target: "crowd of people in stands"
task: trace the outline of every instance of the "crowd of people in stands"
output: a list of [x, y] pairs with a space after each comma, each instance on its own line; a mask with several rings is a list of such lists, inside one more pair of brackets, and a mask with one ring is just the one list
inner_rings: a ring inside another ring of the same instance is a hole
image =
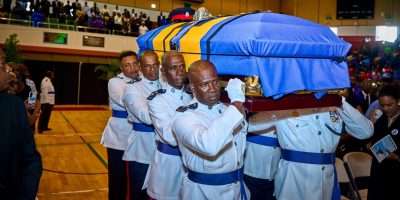
[[[378, 90], [384, 85], [388, 83], [398, 82], [400, 79], [400, 38], [397, 38], [394, 43], [382, 42], [376, 42], [372, 47], [368, 44], [364, 44], [361, 49], [349, 52], [347, 59], [349, 71], [351, 87], [347, 90], [345, 95], [348, 102], [373, 122], [375, 122], [383, 113], [375, 106], [379, 104], [378, 100]], [[346, 152], [357, 151], [369, 152], [367, 145], [370, 141], [361, 141], [344, 136], [337, 151], [337, 155], [341, 158]]]
[[[38, 22], [44, 22], [47, 17], [57, 19], [57, 23], [62, 24], [69, 24], [103, 30], [130, 35], [135, 35], [135, 36], [143, 34], [150, 30], [168, 23], [166, 16], [161, 12], [157, 18], [157, 22], [152, 22], [150, 16], [143, 12], [136, 13], [134, 7], [130, 12], [128, 9], [120, 10], [118, 5], [112, 5], [114, 8], [109, 8], [107, 4], [103, 4], [103, 8], [98, 8], [96, 1], [90, 7], [87, 1], [81, 2], [77, 0], [71, 3], [69, 0], [62, 2], [58, 0], [48, 1], [50, 0], [30, 0], [27, 2], [23, 0], [17, 0], [11, 11], [11, 15], [2, 13], [4, 17], [8, 17], [24, 19], [28, 19], [30, 16], [34, 26], [43, 26], [43, 24]], [[78, 30], [83, 30], [83, 28], [78, 28]]]
[[362, 48], [358, 51], [354, 51], [350, 52], [347, 59], [350, 72], [350, 77], [354, 77], [357, 81], [357, 82], [361, 82], [366, 79], [377, 80], [384, 78], [389, 75], [393, 75], [395, 79], [400, 79], [400, 76], [396, 72], [400, 67], [400, 40], [398, 37], [394, 43], [382, 42], [376, 42], [372, 48], [369, 44], [364, 44]]

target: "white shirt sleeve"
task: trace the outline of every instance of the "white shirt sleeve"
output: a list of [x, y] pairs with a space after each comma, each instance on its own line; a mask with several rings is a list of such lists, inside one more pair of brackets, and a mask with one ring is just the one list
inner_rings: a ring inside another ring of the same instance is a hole
[[339, 113], [340, 117], [341, 117], [345, 124], [345, 128], [347, 132], [348, 133], [354, 137], [358, 139], [366, 139], [372, 136], [374, 131], [374, 128], [372, 122], [363, 115], [349, 104], [345, 101], [343, 103], [343, 109], [339, 108], [337, 109]]
[[164, 104], [161, 100], [162, 99], [153, 99], [149, 104], [149, 112], [151, 116], [154, 125], [157, 131], [156, 132], [162, 139], [170, 145], [174, 146], [178, 145], [176, 140], [172, 131], [172, 120], [176, 112], [175, 110], [171, 111], [169, 107]]
[[41, 82], [41, 102], [44, 103], [49, 103], [48, 96], [48, 87], [46, 81], [48, 79], [43, 79]]
[[109, 80], [108, 87], [108, 91], [110, 100], [116, 104], [121, 107], [125, 107], [122, 101], [122, 97], [124, 88], [123, 84], [121, 84], [120, 80], [115, 79], [117, 78], [113, 78]]
[[270, 131], [266, 131], [270, 129], [275, 126], [274, 125], [272, 122], [271, 115], [267, 112], [259, 112], [250, 117], [249, 121], [248, 132], [272, 132]]
[[174, 120], [173, 125], [173, 129], [179, 141], [184, 145], [200, 153], [204, 154], [208, 156], [214, 156], [218, 154], [226, 145], [232, 141], [234, 129], [240, 125], [244, 120], [243, 115], [234, 106], [230, 105], [219, 117], [213, 120], [211, 124], [207, 124], [199, 122], [199, 117], [205, 117], [194, 114], [192, 115], [183, 115], [179, 117]]
[[123, 95], [123, 101], [129, 111], [130, 112], [143, 123], [147, 124], [148, 125], [152, 124], [148, 109], [148, 102], [146, 98], [142, 95], [140, 90], [139, 90], [131, 84], [129, 84], [125, 87]]

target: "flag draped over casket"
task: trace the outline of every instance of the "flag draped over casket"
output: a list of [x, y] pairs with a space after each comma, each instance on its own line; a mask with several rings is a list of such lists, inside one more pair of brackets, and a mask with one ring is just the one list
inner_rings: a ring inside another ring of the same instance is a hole
[[299, 18], [286, 15], [270, 13], [250, 13], [237, 16], [214, 17], [194, 22], [167, 25], [153, 30], [138, 38], [137, 41], [140, 51], [147, 50], [153, 50], [161, 56], [164, 52], [174, 49], [179, 50], [184, 56], [187, 67], [193, 62], [200, 59], [209, 60], [215, 64], [219, 75], [259, 76], [263, 91], [264, 97], [278, 97], [298, 91], [307, 90], [326, 90], [350, 87], [347, 64], [344, 59], [351, 45], [338, 37], [327, 27]]

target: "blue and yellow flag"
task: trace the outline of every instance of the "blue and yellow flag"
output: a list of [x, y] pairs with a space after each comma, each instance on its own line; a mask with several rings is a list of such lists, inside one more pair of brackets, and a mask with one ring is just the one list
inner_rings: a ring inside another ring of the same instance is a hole
[[219, 74], [247, 76], [259, 76], [265, 97], [280, 96], [302, 90], [326, 90], [350, 87], [347, 64], [343, 59], [352, 46], [338, 37], [327, 27], [296, 17], [272, 13], [250, 13], [236, 16], [214, 17], [194, 22], [167, 25], [153, 30], [138, 38], [137, 41], [140, 51], [147, 50], [153, 50], [161, 56], [165, 51], [178, 50], [184, 55], [187, 67], [196, 60], [209, 60], [214, 63]]

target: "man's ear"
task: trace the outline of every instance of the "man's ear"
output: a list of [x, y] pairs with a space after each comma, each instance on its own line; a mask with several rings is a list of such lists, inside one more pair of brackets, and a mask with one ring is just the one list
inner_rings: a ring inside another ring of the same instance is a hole
[[161, 66], [160, 69], [162, 76], [165, 77], [165, 71], [163, 66]]
[[189, 86], [192, 93], [195, 94], [194, 85], [191, 83], [189, 83]]

